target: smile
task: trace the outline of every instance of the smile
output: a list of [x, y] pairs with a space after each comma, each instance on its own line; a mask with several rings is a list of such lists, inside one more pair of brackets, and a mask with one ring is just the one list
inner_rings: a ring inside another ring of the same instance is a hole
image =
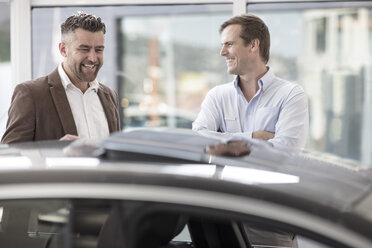
[[87, 68], [92, 69], [98, 65], [95, 64], [90, 65], [84, 64], [82, 65], [82, 66]]
[[226, 63], [229, 64], [233, 62], [234, 60], [235, 59], [228, 58], [227, 60], [226, 58]]

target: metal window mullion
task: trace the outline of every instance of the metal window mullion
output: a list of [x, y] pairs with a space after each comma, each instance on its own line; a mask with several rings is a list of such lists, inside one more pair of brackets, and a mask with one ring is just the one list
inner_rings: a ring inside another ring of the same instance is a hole
[[34, 7], [58, 6], [72, 6], [76, 5], [81, 6], [89, 6], [93, 4], [97, 6], [104, 5], [124, 5], [128, 4], [137, 5], [150, 5], [173, 4], [202, 4], [223, 3], [234, 3], [240, 1], [232, 0], [106, 0], [108, 1], [102, 0], [95, 0], [94, 3], [90, 0], [81, 0], [77, 2], [74, 0], [65, 0], [61, 2], [60, 0], [31, 0], [31, 5]]
[[249, 0], [234, 0], [233, 5], [233, 14], [234, 16], [239, 15], [245, 14], [246, 13], [246, 9], [247, 1]]
[[12, 84], [13, 86], [17, 84], [31, 79], [31, 4], [30, 0], [10, 0], [10, 9], [11, 13], [10, 17], [11, 21], [11, 57], [12, 79]]

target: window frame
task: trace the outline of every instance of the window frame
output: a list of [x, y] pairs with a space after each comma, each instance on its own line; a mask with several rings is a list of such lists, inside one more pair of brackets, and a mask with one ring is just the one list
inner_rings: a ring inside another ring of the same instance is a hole
[[[233, 5], [233, 15], [238, 15], [247, 13], [247, 4], [252, 3], [264, 3], [273, 2], [277, 3], [284, 2], [299, 2], [298, 0], [214, 0], [134, 0], [96, 0], [93, 5], [90, 0], [81, 0], [77, 2], [73, 0], [66, 0], [62, 2], [58, 0], [0, 0], [0, 2], [9, 2], [11, 10], [11, 55], [12, 77], [12, 85], [14, 86], [19, 83], [32, 79], [32, 61], [31, 32], [31, 12], [33, 7], [47, 7], [58, 6], [62, 7], [71, 6], [93, 6], [116, 5], [154, 5], [173, 4], [177, 5], [188, 4], [204, 4], [229, 3]], [[333, 0], [317, 0], [317, 2], [328, 2]], [[314, 0], [304, 0], [300, 2], [312, 2]]]
[[[32, 68], [31, 23], [31, 12], [33, 7], [47, 7], [58, 6], [62, 7], [71, 6], [92, 6], [115, 5], [141, 5], [186, 4], [229, 3], [233, 5], [233, 15], [236, 15], [245, 13], [247, 0], [185, 0], [181, 1], [177, 0], [96, 0], [93, 5], [90, 0], [82, 0], [77, 2], [73, 0], [68, 0], [61, 2], [58, 0], [14, 0], [10, 2], [11, 6], [11, 55], [12, 77], [12, 85], [14, 86], [19, 83], [32, 79]], [[9, 0], [0, 0], [3, 2], [9, 2]]]

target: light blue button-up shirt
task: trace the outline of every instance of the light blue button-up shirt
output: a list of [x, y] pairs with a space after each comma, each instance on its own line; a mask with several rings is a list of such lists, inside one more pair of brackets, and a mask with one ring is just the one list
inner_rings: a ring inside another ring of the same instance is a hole
[[221, 132], [224, 138], [233, 139], [237, 138], [252, 139], [252, 132], [262, 130], [276, 133], [275, 137], [267, 141], [274, 145], [283, 145], [298, 148], [303, 148], [306, 142], [309, 124], [308, 111], [308, 104], [307, 97], [303, 89], [300, 85], [288, 82], [275, 76], [270, 68], [265, 75], [258, 81], [259, 89], [249, 103], [238, 85], [238, 76], [233, 82], [217, 86], [210, 90], [203, 101], [199, 115], [193, 124], [193, 130], [213, 133]]

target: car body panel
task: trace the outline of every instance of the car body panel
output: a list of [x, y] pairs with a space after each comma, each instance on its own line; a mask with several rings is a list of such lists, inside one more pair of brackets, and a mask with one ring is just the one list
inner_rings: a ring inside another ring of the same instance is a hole
[[[1, 150], [0, 165], [0, 200], [43, 199], [108, 199], [158, 202], [205, 208], [264, 218], [319, 234], [352, 247], [372, 247], [372, 220], [368, 209], [371, 204], [371, 174], [368, 168], [340, 159], [317, 156], [308, 151], [292, 151], [276, 149], [260, 144], [253, 147], [250, 155], [236, 158], [231, 157], [213, 156], [205, 152], [205, 147], [210, 144], [215, 144], [218, 140], [205, 137], [191, 131], [177, 130], [142, 129], [124, 133], [118, 133], [93, 146], [84, 142], [76, 143], [54, 141], [34, 142], [12, 145]], [[92, 156], [98, 150], [99, 156]]]

